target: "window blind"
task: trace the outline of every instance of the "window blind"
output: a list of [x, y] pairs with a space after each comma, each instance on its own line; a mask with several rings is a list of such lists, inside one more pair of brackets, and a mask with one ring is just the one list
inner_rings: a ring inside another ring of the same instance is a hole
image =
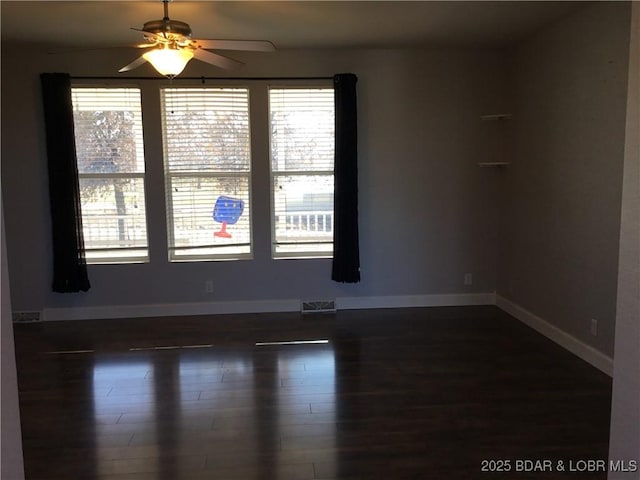
[[281, 257], [331, 256], [332, 252], [333, 226], [333, 175], [335, 140], [334, 136], [335, 122], [334, 92], [332, 88], [271, 88], [269, 93], [270, 111], [272, 199], [273, 256]]
[[87, 263], [136, 262], [148, 260], [148, 249], [144, 182], [145, 170], [140, 89], [133, 88], [95, 88], [73, 87], [72, 94], [77, 161], [78, 167], [85, 252]]
[[250, 139], [248, 90], [244, 88], [164, 88], [161, 94], [167, 206], [167, 216], [170, 259], [174, 261], [237, 258], [245, 258], [251, 256], [250, 177]]

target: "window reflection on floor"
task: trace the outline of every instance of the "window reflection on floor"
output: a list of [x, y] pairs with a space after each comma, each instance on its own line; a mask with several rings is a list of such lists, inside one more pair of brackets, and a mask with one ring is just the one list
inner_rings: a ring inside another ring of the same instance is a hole
[[[122, 359], [96, 358], [92, 375], [95, 428], [95, 446], [96, 470], [99, 475], [121, 474], [125, 463], [128, 471], [134, 470], [149, 471], [151, 459], [157, 458], [157, 445], [147, 444], [145, 454], [147, 458], [137, 461], [140, 465], [136, 466], [130, 461], [114, 460], [122, 457], [122, 450], [130, 447], [135, 436], [139, 441], [141, 437], [154, 438], [156, 434], [156, 401], [154, 375], [154, 367], [150, 360], [139, 355]], [[150, 468], [157, 471], [157, 465]]]
[[315, 457], [319, 451], [324, 451], [323, 460], [330, 466], [335, 464], [337, 448], [336, 415], [336, 365], [335, 354], [332, 344], [281, 348], [278, 352], [277, 358], [278, 372], [282, 386], [278, 394], [278, 405], [280, 410], [289, 414], [278, 415], [277, 428], [281, 436], [281, 447], [278, 464], [279, 468], [274, 478], [286, 478], [289, 464], [307, 458], [307, 452], [313, 451]]
[[[256, 346], [241, 352], [226, 353], [213, 348], [140, 351], [118, 356], [96, 358], [92, 378], [96, 447], [96, 470], [99, 475], [146, 473], [157, 479], [174, 479], [185, 472], [206, 470], [208, 474], [231, 474], [249, 479], [292, 478], [313, 478], [313, 462], [309, 460], [312, 452], [324, 451], [327, 466], [334, 463], [337, 449], [336, 430], [336, 361], [332, 344]], [[124, 450], [131, 452], [131, 460], [123, 459]]]

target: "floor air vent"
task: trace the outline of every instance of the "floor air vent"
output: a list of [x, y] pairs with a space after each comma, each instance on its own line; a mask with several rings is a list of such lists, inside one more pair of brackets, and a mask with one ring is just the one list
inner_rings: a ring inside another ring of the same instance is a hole
[[324, 301], [306, 301], [302, 302], [301, 306], [301, 310], [303, 314], [310, 313], [335, 313], [336, 311], [335, 300], [326, 300]]
[[20, 323], [28, 323], [39, 322], [41, 319], [40, 312], [36, 311], [19, 311], [17, 312], [13, 312], [12, 319], [13, 317], [13, 322]]

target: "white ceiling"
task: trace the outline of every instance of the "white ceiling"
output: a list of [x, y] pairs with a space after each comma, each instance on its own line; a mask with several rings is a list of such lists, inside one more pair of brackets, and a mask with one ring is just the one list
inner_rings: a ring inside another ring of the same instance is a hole
[[[174, 0], [169, 5], [170, 18], [190, 23], [194, 38], [271, 40], [279, 49], [297, 48], [467, 46], [505, 46], [524, 38], [544, 26], [565, 16], [584, 5], [584, 2], [464, 1], [319, 1], [188, 1]], [[141, 35], [129, 27], [141, 28], [145, 21], [163, 18], [163, 8], [160, 0], [127, 1], [12, 1], [2, 0], [1, 4], [1, 42], [25, 42], [57, 47], [100, 47], [132, 45], [141, 41]]]

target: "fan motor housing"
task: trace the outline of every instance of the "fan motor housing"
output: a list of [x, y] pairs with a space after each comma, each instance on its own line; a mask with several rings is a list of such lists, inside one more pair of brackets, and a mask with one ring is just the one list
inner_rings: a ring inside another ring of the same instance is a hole
[[190, 27], [187, 23], [179, 21], [167, 19], [161, 20], [153, 20], [145, 23], [142, 29], [143, 31], [155, 34], [161, 34], [159, 33], [182, 35], [180, 36], [191, 37], [192, 32]]

